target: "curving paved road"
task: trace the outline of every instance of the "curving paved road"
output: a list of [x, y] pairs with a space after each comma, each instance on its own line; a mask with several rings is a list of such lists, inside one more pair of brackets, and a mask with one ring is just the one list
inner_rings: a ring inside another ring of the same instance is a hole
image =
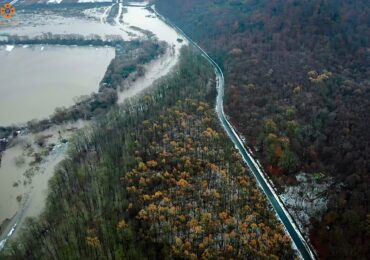
[[250, 152], [245, 148], [241, 139], [236, 132], [234, 128], [230, 123], [225, 115], [223, 106], [224, 94], [224, 88], [225, 82], [223, 72], [217, 63], [197, 44], [193, 41], [179, 28], [156, 11], [155, 6], [151, 6], [151, 9], [163, 20], [177, 31], [202, 53], [202, 55], [213, 67], [215, 71], [217, 83], [217, 91], [218, 93], [216, 103], [216, 111], [219, 119], [224, 129], [236, 147], [242, 155], [243, 159], [258, 182], [258, 183], [269, 200], [279, 218], [284, 225], [293, 242], [294, 245], [303, 259], [307, 260], [316, 259], [314, 252], [310, 247], [304, 238], [293, 220], [266, 177], [260, 167], [252, 156]]

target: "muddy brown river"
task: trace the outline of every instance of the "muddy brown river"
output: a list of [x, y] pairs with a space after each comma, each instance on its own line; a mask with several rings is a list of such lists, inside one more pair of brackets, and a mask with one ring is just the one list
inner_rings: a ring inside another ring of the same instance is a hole
[[54, 46], [43, 46], [38, 45], [30, 47], [16, 46], [10, 51], [10, 46], [0, 47], [0, 58], [1, 62], [0, 79], [0, 126], [6, 126], [17, 123], [22, 123], [34, 119], [41, 119], [46, 118], [54, 112], [55, 108], [64, 106], [67, 107], [74, 104], [74, 99], [79, 96], [89, 94], [98, 90], [99, 84], [110, 62], [114, 57], [115, 53], [113, 48], [76, 47]]
[[[23, 123], [34, 118], [39, 119], [50, 116], [56, 108], [73, 104], [75, 97], [96, 91], [110, 61], [114, 56], [114, 50], [110, 48], [45, 46], [6, 46], [0, 47], [1, 68], [0, 73], [0, 94], [0, 126], [18, 123]], [[41, 213], [47, 193], [47, 182], [53, 175], [53, 169], [65, 156], [67, 146], [62, 144], [58, 131], [67, 139], [74, 134], [69, 128], [80, 128], [86, 126], [87, 122], [78, 122], [73, 125], [55, 126], [37, 135], [29, 134], [22, 135], [17, 144], [5, 151], [0, 169], [0, 224], [4, 222], [3, 228], [0, 232], [0, 251], [8, 240], [14, 237], [28, 216], [34, 217]], [[166, 41], [169, 47], [165, 54], [145, 65], [145, 75], [129, 83], [130, 88], [118, 93], [120, 103], [141, 93], [151, 86], [156, 80], [170, 72], [177, 63], [180, 49], [187, 41], [179, 42], [180, 35], [160, 19], [143, 7], [125, 7], [119, 3], [120, 10], [115, 25], [109, 25], [109, 34], [119, 32], [122, 38], [126, 40], [143, 37], [142, 33], [132, 28], [132, 26], [153, 32], [158, 40]], [[56, 23], [48, 23], [44, 26], [34, 26], [28, 21], [14, 29], [14, 33], [24, 35], [34, 36], [44, 32], [61, 33], [74, 33], [70, 26], [64, 26], [70, 23], [71, 18], [61, 19]], [[30, 147], [36, 151], [35, 142], [39, 135], [49, 136], [46, 143], [55, 145], [52, 152], [44, 158], [36, 170], [31, 174], [31, 178], [27, 178], [27, 171], [31, 168], [29, 164], [33, 159], [28, 156]], [[104, 34], [105, 30], [99, 31], [103, 27], [107, 27], [106, 22], [107, 8], [93, 9], [86, 10], [89, 16], [96, 17], [101, 26], [97, 26], [99, 35]], [[85, 34], [79, 30], [83, 35], [88, 35], [95, 31], [89, 27], [97, 22], [85, 22], [81, 25], [74, 23], [75, 28], [85, 28]], [[123, 13], [123, 20], [118, 19]]]

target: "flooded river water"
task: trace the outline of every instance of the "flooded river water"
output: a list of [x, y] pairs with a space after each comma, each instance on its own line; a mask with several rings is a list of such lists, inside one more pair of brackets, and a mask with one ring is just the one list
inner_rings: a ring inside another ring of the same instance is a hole
[[2, 63], [0, 73], [0, 126], [6, 126], [16, 123], [22, 123], [34, 119], [41, 119], [46, 118], [54, 112], [55, 108], [64, 106], [67, 107], [74, 104], [74, 98], [82, 95], [86, 95], [98, 91], [99, 84], [104, 75], [107, 68], [115, 53], [113, 48], [74, 47], [56, 46], [41, 46], [38, 45], [25, 48], [21, 46], [17, 46], [10, 51], [4, 47], [0, 47], [0, 59]]
[[[114, 56], [114, 50], [110, 48], [80, 47], [45, 46], [36, 45], [31, 47], [17, 46], [6, 46], [0, 47], [0, 58], [2, 62], [0, 73], [0, 122], [0, 126], [18, 123], [23, 123], [34, 118], [40, 119], [50, 116], [56, 107], [72, 105], [75, 97], [96, 91], [110, 61]], [[82, 128], [87, 122], [79, 122], [72, 126], [68, 125], [56, 126], [36, 135], [27, 133], [17, 138], [17, 142], [3, 153], [0, 169], [0, 243], [0, 250], [10, 238], [14, 236], [27, 216], [36, 216], [40, 214], [45, 204], [48, 180], [53, 176], [54, 168], [65, 156], [67, 145], [62, 142], [61, 136], [68, 139], [74, 132], [69, 129]], [[86, 35], [96, 32], [100, 35], [104, 34], [103, 28], [109, 26], [108, 34], [118, 34], [125, 40], [135, 39], [146, 36], [139, 30], [150, 30], [158, 40], [167, 42], [169, 47], [165, 54], [145, 65], [145, 74], [132, 82], [128, 82], [129, 87], [119, 93], [119, 102], [123, 102], [128, 98], [134, 97], [152, 85], [156, 80], [169, 73], [178, 62], [180, 48], [187, 43], [186, 39], [179, 41], [180, 36], [169, 26], [148, 10], [142, 7], [124, 6], [119, 3], [119, 12], [114, 25], [106, 25], [107, 17], [109, 7], [85, 10], [89, 15], [98, 17], [95, 22], [85, 21], [80, 25], [72, 22], [74, 28], [86, 28], [77, 31], [71, 27], [71, 18], [59, 18], [58, 22], [44, 23], [48, 18], [41, 18], [40, 26], [34, 26], [33, 22], [26, 22], [13, 29], [7, 29], [6, 33], [33, 36], [48, 32], [55, 33], [79, 33]], [[45, 137], [46, 146], [53, 145], [51, 152], [36, 167], [32, 166], [35, 152], [43, 152], [44, 148], [37, 147], [36, 141], [41, 136]], [[100, 23], [96, 31], [90, 25]]]
[[[123, 103], [127, 99], [131, 98], [139, 94], [144, 90], [153, 85], [156, 80], [168, 74], [173, 68], [177, 64], [181, 47], [188, 43], [186, 39], [184, 39], [172, 28], [165, 23], [154, 14], [147, 9], [142, 7], [135, 7], [131, 6], [125, 7], [120, 3], [120, 7], [126, 9], [126, 13], [123, 14], [123, 23], [117, 23], [123, 30], [135, 27], [152, 32], [160, 41], [165, 41], [169, 46], [165, 54], [158, 59], [151, 62], [145, 65], [145, 75], [132, 82], [128, 82], [129, 88], [125, 88], [125, 90], [119, 93], [119, 103]], [[181, 38], [182, 41], [177, 41]]]

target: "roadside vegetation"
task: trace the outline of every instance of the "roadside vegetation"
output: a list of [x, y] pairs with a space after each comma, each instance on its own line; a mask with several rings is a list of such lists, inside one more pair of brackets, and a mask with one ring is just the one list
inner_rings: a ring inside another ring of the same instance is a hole
[[302, 171], [316, 178], [318, 182], [328, 179], [334, 181], [321, 196], [329, 200], [323, 215], [311, 220], [312, 226], [310, 234], [312, 242], [323, 259], [366, 259], [370, 254], [369, 232], [370, 214], [369, 194], [370, 150], [369, 112], [370, 107], [369, 68], [369, 1], [320, 0], [310, 1], [286, 1], [208, 0], [202, 1], [158, 0], [155, 5], [159, 11], [174, 22], [210, 53], [224, 70], [226, 79], [226, 113], [258, 157], [266, 170], [278, 186], [297, 185], [296, 174]]
[[9, 244], [3, 254], [14, 259], [35, 259], [46, 258], [69, 259], [198, 259], [233, 259], [293, 259], [295, 255], [288, 237], [252, 176], [247, 170], [239, 154], [220, 126], [214, 110], [215, 91], [214, 72], [202, 56], [189, 47], [183, 47], [178, 67], [174, 73], [157, 83], [156, 87], [146, 92], [144, 96], [121, 107], [112, 108], [110, 112], [97, 120], [90, 128], [80, 131], [70, 143], [69, 157], [60, 164], [51, 180], [46, 209], [40, 218], [29, 220], [23, 231], [13, 243]]

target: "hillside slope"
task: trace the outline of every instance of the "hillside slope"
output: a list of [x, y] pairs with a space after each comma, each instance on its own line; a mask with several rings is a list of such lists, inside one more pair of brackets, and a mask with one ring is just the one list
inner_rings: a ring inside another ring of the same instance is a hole
[[334, 184], [322, 195], [329, 200], [325, 214], [312, 220], [311, 239], [322, 258], [349, 259], [364, 259], [370, 252], [368, 227], [370, 220], [369, 190], [370, 186], [370, 117], [368, 113], [370, 109], [370, 53], [369, 49], [370, 27], [369, 7], [367, 1], [322, 0], [308, 1], [285, 1], [191, 0], [187, 1], [173, 0], [157, 0], [157, 8], [203, 46], [218, 62], [224, 69], [226, 78], [226, 110], [239, 131], [243, 134], [277, 184], [285, 186], [296, 182], [295, 175], [301, 171], [317, 176], [333, 177]]

